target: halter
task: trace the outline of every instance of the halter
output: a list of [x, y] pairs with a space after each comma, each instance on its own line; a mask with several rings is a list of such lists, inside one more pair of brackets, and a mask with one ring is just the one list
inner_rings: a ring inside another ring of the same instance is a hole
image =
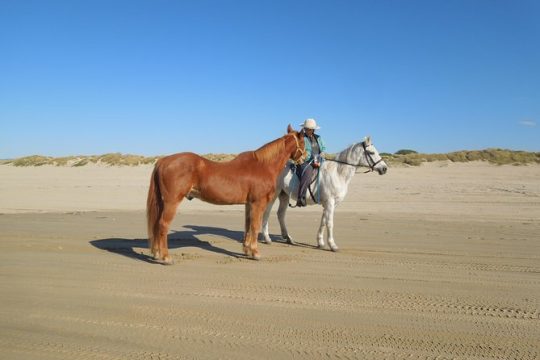
[[[383, 161], [382, 156], [380, 160], [376, 161], [375, 162], [371, 155], [368, 150], [367, 152], [367, 147], [365, 142], [361, 142], [364, 150], [364, 154], [367, 164], [370, 169], [364, 172], [365, 173], [373, 172], [375, 170], [375, 166], [379, 164], [379, 163]], [[353, 164], [346, 162], [338, 160], [332, 159], [326, 159], [326, 160], [335, 162], [346, 165], [357, 167], [360, 167], [365, 166], [359, 163], [357, 164]]]
[[[300, 163], [299, 159], [300, 160], [304, 156], [305, 150], [300, 146], [298, 138], [294, 133], [289, 133], [291, 134], [286, 134], [291, 136], [295, 139], [296, 145], [296, 150], [295, 152], [291, 159], [296, 163]], [[300, 157], [296, 160], [292, 159], [293, 158], [297, 155], [298, 152], [300, 152]]]

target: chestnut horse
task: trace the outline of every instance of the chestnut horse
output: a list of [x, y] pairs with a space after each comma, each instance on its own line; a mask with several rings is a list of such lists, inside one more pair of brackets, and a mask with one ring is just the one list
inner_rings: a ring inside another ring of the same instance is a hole
[[261, 226], [263, 213], [267, 205], [275, 197], [276, 179], [289, 159], [301, 163], [304, 159], [304, 137], [302, 133], [294, 131], [289, 124], [286, 135], [271, 142], [254, 151], [248, 151], [240, 154], [229, 162], [215, 162], [188, 152], [176, 154], [159, 159], [155, 165], [151, 178], [147, 201], [147, 216], [149, 247], [155, 259], [167, 264], [172, 263], [168, 250], [167, 237], [169, 226], [175, 216], [177, 207], [185, 196], [190, 199], [195, 197], [207, 202], [219, 205], [234, 204], [245, 204], [245, 230], [243, 242], [243, 250], [246, 256], [250, 256], [254, 259], [260, 259], [257, 242]]

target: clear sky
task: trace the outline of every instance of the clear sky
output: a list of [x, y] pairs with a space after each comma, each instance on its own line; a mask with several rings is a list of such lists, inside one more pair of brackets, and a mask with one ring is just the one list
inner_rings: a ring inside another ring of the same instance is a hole
[[0, 159], [36, 154], [56, 156], [116, 152], [157, 155], [186, 151], [202, 153], [233, 153], [256, 148], [284, 134], [288, 123], [296, 127], [308, 116], [317, 119], [330, 153], [338, 151], [370, 134], [380, 152], [393, 152], [405, 148], [426, 152], [443, 152], [497, 147], [540, 152], [540, 0], [307, 0], [190, 0], [105, 1], [99, 0], [0, 0]]

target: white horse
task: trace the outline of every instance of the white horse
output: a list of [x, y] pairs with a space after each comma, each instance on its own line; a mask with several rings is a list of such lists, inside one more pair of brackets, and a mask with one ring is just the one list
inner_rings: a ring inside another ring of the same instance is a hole
[[[323, 207], [323, 212], [317, 238], [319, 248], [323, 248], [325, 244], [323, 233], [326, 226], [327, 230], [327, 241], [332, 251], [339, 250], [333, 238], [333, 227], [334, 209], [346, 196], [349, 184], [355, 174], [358, 167], [368, 167], [370, 171], [377, 171], [380, 175], [384, 175], [388, 168], [371, 141], [369, 136], [361, 142], [353, 144], [338, 154], [335, 159], [327, 159], [321, 164], [318, 185], [316, 180], [311, 186], [313, 190], [313, 196], [306, 196], [307, 205], [313, 205], [320, 201]], [[278, 219], [280, 224], [282, 237], [289, 243], [293, 245], [293, 240], [289, 234], [285, 222], [285, 215], [291, 199], [296, 200], [298, 192], [299, 180], [292, 168], [288, 165], [280, 174], [277, 180], [276, 195], [268, 205], [263, 218], [262, 232], [264, 237], [263, 242], [272, 244], [268, 230], [268, 221], [272, 206], [276, 199], [279, 198]]]

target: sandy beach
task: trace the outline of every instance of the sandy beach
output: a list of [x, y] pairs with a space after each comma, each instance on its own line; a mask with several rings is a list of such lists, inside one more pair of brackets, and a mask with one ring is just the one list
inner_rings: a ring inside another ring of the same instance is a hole
[[540, 359], [540, 165], [497, 166], [482, 162], [461, 163], [435, 162], [416, 167], [392, 167], [386, 176], [358, 173], [352, 181], [347, 198], [336, 210], [334, 236], [340, 252], [317, 249], [315, 238], [322, 208], [289, 209], [287, 226], [298, 244], [289, 246], [280, 239], [275, 211], [270, 221], [273, 245], [260, 244], [262, 261], [247, 260], [241, 254], [244, 206], [215, 206], [195, 200], [183, 202], [171, 228], [169, 244], [175, 265], [165, 266], [153, 263], [148, 256], [144, 207], [152, 166], [110, 167], [91, 165], [80, 167], [16, 167], [0, 164], [0, 359], [486, 359]]

